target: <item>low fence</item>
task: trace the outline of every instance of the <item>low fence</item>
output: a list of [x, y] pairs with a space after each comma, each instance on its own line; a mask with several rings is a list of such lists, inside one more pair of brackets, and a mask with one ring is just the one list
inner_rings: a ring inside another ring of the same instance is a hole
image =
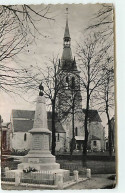
[[11, 184], [12, 182], [16, 182], [16, 178], [18, 178], [21, 184], [22, 183], [35, 184], [39, 184], [54, 185], [56, 176], [57, 175], [50, 172], [52, 171], [47, 171], [43, 172], [45, 171], [34, 172], [26, 173], [23, 172], [19, 173], [15, 171], [17, 170], [8, 170], [7, 172], [5, 171], [3, 172], [2, 170], [1, 175], [1, 181], [3, 182], [7, 182]]
[[74, 171], [74, 172], [73, 176], [70, 176], [66, 179], [68, 172], [67, 174], [59, 173], [54, 173], [50, 171], [43, 171], [31, 172], [27, 173], [21, 172], [18, 170], [9, 170], [9, 168], [5, 168], [5, 171], [1, 173], [1, 183], [4, 184], [9, 184], [17, 186], [19, 185], [28, 186], [33, 186], [37, 185], [38, 186], [40, 185], [48, 187], [48, 188], [51, 187], [51, 188], [54, 187], [58, 189], [62, 189], [64, 184], [68, 182], [74, 181], [78, 181], [78, 171]]
[[28, 173], [24, 174], [26, 173], [21, 173], [20, 180], [21, 178], [21, 183], [36, 184], [43, 184], [50, 185], [54, 185], [55, 179], [55, 174], [54, 174], [49, 171], [44, 171], [46, 172], [42, 171], [38, 171], [40, 172], [35, 173], [37, 172], [31, 172], [27, 174]]

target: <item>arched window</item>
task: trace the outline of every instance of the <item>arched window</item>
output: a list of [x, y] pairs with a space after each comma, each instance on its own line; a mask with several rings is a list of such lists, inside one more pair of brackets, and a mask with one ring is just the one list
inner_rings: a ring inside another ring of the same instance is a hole
[[78, 136], [78, 128], [76, 126], [75, 131], [75, 136]]
[[76, 88], [75, 87], [75, 79], [76, 78], [72, 77], [72, 89]]
[[25, 132], [24, 137], [24, 141], [28, 140], [27, 139], [27, 134]]
[[66, 80], [66, 89], [68, 89], [69, 85], [69, 79], [67, 75]]
[[97, 141], [93, 141], [93, 145], [96, 146], [97, 146]]
[[66, 79], [66, 83], [69, 83], [69, 79], [67, 75]]
[[60, 136], [58, 132], [57, 139], [58, 142], [60, 140]]

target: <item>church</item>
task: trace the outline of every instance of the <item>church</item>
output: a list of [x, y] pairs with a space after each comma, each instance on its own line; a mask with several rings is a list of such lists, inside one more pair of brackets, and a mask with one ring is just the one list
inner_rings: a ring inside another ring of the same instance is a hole
[[[59, 68], [62, 73], [62, 80], [60, 89], [58, 93], [56, 108], [56, 117], [55, 121], [56, 135], [56, 153], [70, 152], [71, 145], [71, 141], [74, 140], [75, 142], [74, 151], [81, 151], [83, 147], [83, 142], [85, 137], [84, 130], [84, 125], [85, 109], [82, 108], [82, 99], [80, 87], [80, 72], [77, 67], [75, 56], [73, 59], [71, 48], [71, 39], [69, 30], [68, 19], [68, 15], [67, 13], [66, 24], [64, 33], [63, 44], [63, 51], [61, 59], [59, 62]], [[29, 144], [30, 144], [31, 135], [27, 132], [33, 128], [34, 117], [35, 111], [25, 110], [12, 110], [11, 119], [11, 134], [10, 138], [11, 142], [11, 149], [15, 149], [19, 150], [28, 149], [30, 148]], [[89, 133], [88, 142], [88, 150], [93, 151], [105, 151], [105, 132], [101, 122], [102, 122], [97, 110], [89, 110], [89, 114], [88, 129]], [[48, 127], [51, 132], [52, 130], [52, 113], [47, 111]]]

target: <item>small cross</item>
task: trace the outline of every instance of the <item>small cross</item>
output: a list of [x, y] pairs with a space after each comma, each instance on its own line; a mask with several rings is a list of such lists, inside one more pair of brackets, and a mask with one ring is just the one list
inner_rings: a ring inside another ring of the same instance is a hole
[[68, 21], [68, 17], [69, 11], [68, 13], [68, 8], [66, 8], [66, 18]]
[[66, 8], [66, 13], [68, 16], [68, 8]]

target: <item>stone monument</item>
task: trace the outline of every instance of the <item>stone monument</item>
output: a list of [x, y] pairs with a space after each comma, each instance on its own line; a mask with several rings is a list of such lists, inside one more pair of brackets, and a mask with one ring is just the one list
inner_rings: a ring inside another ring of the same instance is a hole
[[[35, 115], [33, 127], [34, 128], [29, 131], [32, 135], [31, 146], [31, 148], [28, 154], [23, 157], [22, 163], [18, 164], [18, 169], [16, 170], [10, 170], [6, 172], [6, 175], [11, 176], [8, 174], [12, 173], [14, 178], [16, 173], [21, 173], [21, 177], [22, 179], [27, 178], [31, 178], [30, 175], [26, 174], [24, 171], [28, 170], [28, 168], [35, 170], [36, 171], [31, 174], [33, 174], [32, 176], [33, 178], [37, 178], [37, 174], [41, 172], [41, 174], [46, 172], [50, 173], [51, 177], [54, 177], [55, 174], [60, 174], [63, 176], [63, 180], [66, 181], [69, 179], [69, 170], [66, 170], [60, 169], [60, 164], [56, 163], [55, 156], [52, 155], [50, 151], [50, 144], [51, 136], [51, 132], [48, 128], [47, 123], [47, 116], [45, 98], [43, 93], [43, 89], [44, 90], [42, 85], [39, 86], [40, 91], [39, 95], [37, 99]], [[44, 177], [42, 174], [41, 178], [44, 182]], [[48, 179], [45, 179], [49, 181], [50, 178], [48, 174]]]
[[50, 151], [50, 146], [51, 132], [48, 128], [47, 121], [47, 116], [46, 107], [45, 98], [42, 91], [43, 89], [42, 85], [40, 85], [40, 91], [39, 95], [37, 99], [35, 115], [33, 127], [34, 128], [29, 131], [32, 135], [31, 148], [29, 152], [23, 159], [23, 163], [22, 163], [18, 165], [18, 169], [24, 169], [28, 167], [29, 166], [41, 171], [59, 169], [60, 167], [60, 165], [59, 164], [55, 162], [55, 156], [52, 155]]

